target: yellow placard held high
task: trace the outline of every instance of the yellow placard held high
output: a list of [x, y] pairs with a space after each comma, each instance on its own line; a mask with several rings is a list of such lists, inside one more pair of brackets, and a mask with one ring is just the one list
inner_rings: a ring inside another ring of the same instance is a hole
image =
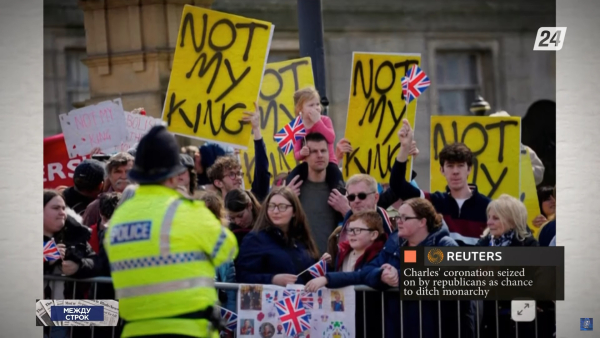
[[[299, 89], [314, 85], [314, 81], [310, 57], [301, 58], [268, 64], [265, 70], [258, 103], [261, 116], [261, 132], [266, 146], [272, 177], [282, 172], [290, 172], [297, 164], [292, 151], [286, 157], [274, 139], [273, 135], [295, 118], [295, 113], [293, 95]], [[243, 166], [245, 187], [250, 187], [253, 179], [255, 153], [252, 138], [246, 150], [240, 152], [240, 158]]]
[[[419, 54], [383, 54], [354, 52], [353, 56], [349, 103], [345, 133], [344, 137], [349, 140], [353, 148], [353, 152], [345, 156], [343, 166], [343, 175], [345, 179], [357, 173], [366, 173], [373, 177], [380, 183], [388, 183], [392, 167], [400, 147], [397, 132], [401, 126], [402, 119], [407, 118], [413, 128], [415, 127], [416, 106], [418, 99], [413, 101], [407, 106], [403, 98], [401, 80], [412, 65], [420, 65], [421, 58]], [[406, 180], [410, 181], [412, 170], [412, 157], [407, 164]]]
[[186, 5], [183, 10], [171, 75], [162, 116], [162, 120], [167, 122], [168, 130], [176, 134], [204, 140], [209, 140], [232, 145], [238, 148], [243, 148], [247, 146], [251, 131], [251, 127], [240, 122], [244, 111], [252, 111], [259, 92], [274, 27], [271, 23]]
[[461, 142], [467, 145], [475, 156], [468, 183], [477, 185], [478, 191], [482, 194], [494, 199], [504, 193], [519, 199], [520, 185], [520, 140], [521, 130], [519, 117], [482, 117], [460, 116], [432, 116], [431, 120], [430, 185], [430, 191], [445, 191], [447, 184], [446, 180], [440, 170], [439, 154], [445, 145], [457, 142]]
[[537, 216], [541, 214], [537, 195], [537, 191], [529, 150], [525, 148], [525, 149], [521, 151], [521, 180], [520, 199], [524, 204], [527, 210], [528, 216], [528, 225], [535, 238], [538, 237], [540, 228], [534, 226], [533, 221]]

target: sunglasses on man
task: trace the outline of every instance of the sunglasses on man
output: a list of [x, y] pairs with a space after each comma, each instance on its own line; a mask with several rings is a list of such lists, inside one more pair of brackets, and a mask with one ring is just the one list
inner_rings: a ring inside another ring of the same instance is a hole
[[366, 193], [362, 192], [361, 193], [355, 194], [349, 194], [347, 197], [347, 199], [351, 202], [352, 202], [357, 198], [360, 200], [364, 200], [366, 199], [368, 195], [374, 194], [375, 192]]

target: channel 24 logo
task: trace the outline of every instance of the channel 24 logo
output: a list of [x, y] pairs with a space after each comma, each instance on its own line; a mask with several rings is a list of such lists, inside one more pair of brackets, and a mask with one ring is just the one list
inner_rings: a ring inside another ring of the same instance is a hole
[[533, 50], [548, 51], [556, 51], [561, 50], [563, 45], [566, 33], [567, 27], [541, 27], [538, 31], [534, 45]]

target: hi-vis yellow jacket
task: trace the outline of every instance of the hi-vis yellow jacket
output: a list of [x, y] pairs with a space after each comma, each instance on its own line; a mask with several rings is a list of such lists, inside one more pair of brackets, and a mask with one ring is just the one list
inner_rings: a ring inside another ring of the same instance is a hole
[[216, 267], [235, 258], [238, 252], [236, 237], [199, 201], [188, 200], [176, 191], [163, 186], [139, 186], [132, 198], [120, 206], [112, 216], [104, 243], [111, 267], [111, 273], [120, 309], [120, 317], [127, 321], [121, 337], [130, 337], [155, 334], [177, 334], [205, 338], [218, 336], [208, 320], [188, 316], [215, 304], [218, 298], [214, 285]]

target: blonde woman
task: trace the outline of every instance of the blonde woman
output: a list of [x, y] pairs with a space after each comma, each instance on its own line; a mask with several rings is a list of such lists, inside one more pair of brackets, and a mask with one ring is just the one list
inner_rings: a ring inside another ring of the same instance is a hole
[[476, 246], [539, 246], [537, 242], [527, 228], [527, 210], [523, 203], [511, 196], [504, 194], [490, 203], [487, 208], [488, 221], [487, 222], [487, 227]]
[[[522, 202], [511, 196], [504, 194], [490, 203], [487, 208], [488, 221], [487, 222], [487, 227], [477, 245], [479, 246], [530, 247], [534, 247], [539, 246], [537, 241], [533, 237], [528, 228], [527, 223], [528, 218], [526, 208]], [[485, 328], [481, 335], [485, 337], [495, 335], [498, 331], [501, 337], [511, 337], [518, 331], [518, 337], [533, 337], [535, 334], [535, 322], [519, 323], [518, 329], [510, 317], [510, 302], [506, 301], [483, 301], [483, 315], [481, 327]], [[498, 314], [498, 318], [493, 314]]]

